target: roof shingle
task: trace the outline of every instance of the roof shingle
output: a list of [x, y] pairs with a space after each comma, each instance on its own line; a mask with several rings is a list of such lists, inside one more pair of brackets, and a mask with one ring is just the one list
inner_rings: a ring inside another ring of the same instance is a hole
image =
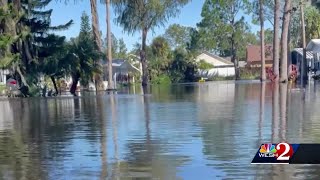
[[[248, 46], [247, 47], [247, 59], [246, 57], [247, 62], [256, 62], [261, 61], [261, 46], [255, 45], [250, 45]], [[266, 61], [270, 61], [273, 60], [273, 46], [271, 45], [265, 45], [265, 59]]]

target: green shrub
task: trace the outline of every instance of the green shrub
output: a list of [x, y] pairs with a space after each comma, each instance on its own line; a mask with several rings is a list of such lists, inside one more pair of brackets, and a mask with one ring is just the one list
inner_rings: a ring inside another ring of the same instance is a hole
[[0, 85], [0, 96], [5, 94], [2, 94], [5, 92], [6, 88], [6, 86], [4, 85]]
[[152, 84], [171, 84], [171, 80], [169, 76], [164, 74], [160, 75], [156, 77], [154, 77], [151, 81]]
[[32, 97], [39, 97], [40, 95], [40, 93], [41, 89], [37, 86], [32, 84], [29, 89], [29, 96]]
[[207, 61], [201, 60], [200, 60], [198, 64], [198, 68], [204, 70], [210, 69], [214, 68], [214, 65], [211, 64], [206, 62]]
[[240, 68], [240, 79], [245, 80], [252, 80], [259, 79], [260, 75], [260, 68], [253, 68], [247, 67], [245, 68]]
[[4, 85], [0, 85], [0, 91], [2, 91], [6, 89], [6, 86]]

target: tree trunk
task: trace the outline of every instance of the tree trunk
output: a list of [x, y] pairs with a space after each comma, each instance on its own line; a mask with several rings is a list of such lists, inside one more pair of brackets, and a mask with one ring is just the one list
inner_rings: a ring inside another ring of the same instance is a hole
[[[16, 69], [19, 75], [24, 86], [27, 86], [29, 88], [30, 87], [27, 82], [23, 74], [22, 73], [20, 68], [18, 64], [16, 68]], [[20, 86], [22, 87], [21, 84]]]
[[50, 76], [50, 77], [55, 89], [56, 95], [58, 95], [58, 90], [57, 85], [55, 79], [55, 77], [54, 76]]
[[264, 81], [266, 80], [266, 76], [265, 61], [265, 48], [264, 31], [264, 13], [263, 8], [264, 0], [259, 0], [260, 10], [260, 32], [261, 54], [261, 79], [259, 80]]
[[273, 49], [273, 70], [275, 77], [276, 75], [275, 81], [278, 82], [279, 80], [279, 45], [280, 45], [279, 38], [280, 20], [280, 0], [273, 0], [275, 1], [274, 14], [274, 32]]
[[146, 28], [144, 28], [142, 32], [142, 47], [140, 52], [140, 56], [142, 67], [142, 86], [147, 86], [149, 82], [149, 75], [147, 62], [146, 55], [146, 41], [148, 29]]
[[284, 83], [288, 81], [288, 40], [289, 27], [291, 15], [291, 11], [292, 1], [290, 0], [286, 0], [285, 3], [285, 11], [283, 15], [283, 21], [281, 39], [281, 58], [280, 65], [281, 63], [280, 76], [280, 82]]
[[[235, 43], [235, 18], [233, 18], [230, 23], [231, 23], [231, 24], [233, 28], [231, 38], [231, 60], [234, 64], [235, 72], [235, 79], [237, 80], [241, 79], [240, 78], [239, 61], [236, 56], [237, 52], [236, 54]], [[233, 6], [232, 8], [234, 8]]]
[[[91, 10], [92, 24], [92, 28], [95, 41], [96, 46], [99, 52], [102, 52], [102, 45], [99, 26], [99, 21], [97, 9], [97, 0], [90, 0]], [[102, 79], [101, 74], [97, 74], [95, 77], [95, 81], [96, 91], [100, 90], [104, 90], [104, 87]], [[100, 67], [102, 67], [102, 63], [99, 59], [98, 63]]]
[[308, 70], [306, 54], [306, 38], [305, 27], [304, 10], [303, 0], [300, 0], [300, 4], [301, 18], [302, 38], [303, 56], [301, 66], [301, 83], [304, 85], [308, 78]]
[[77, 96], [76, 93], [77, 85], [79, 81], [80, 76], [79, 73], [74, 74], [76, 75], [72, 75], [72, 85], [70, 89], [70, 93], [75, 96]]
[[108, 68], [108, 89], [115, 89], [114, 84], [113, 86], [113, 82], [112, 75], [113, 77], [112, 66], [112, 42], [111, 31], [110, 14], [110, 0], [107, 0], [106, 6], [107, 16], [107, 41], [108, 45], [107, 50]]

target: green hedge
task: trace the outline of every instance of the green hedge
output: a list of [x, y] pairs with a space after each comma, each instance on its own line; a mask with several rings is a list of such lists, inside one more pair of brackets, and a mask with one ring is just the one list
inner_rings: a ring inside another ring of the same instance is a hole
[[260, 78], [260, 73], [261, 69], [259, 68], [254, 68], [246, 67], [244, 68], [240, 68], [240, 79], [245, 80], [255, 80]]

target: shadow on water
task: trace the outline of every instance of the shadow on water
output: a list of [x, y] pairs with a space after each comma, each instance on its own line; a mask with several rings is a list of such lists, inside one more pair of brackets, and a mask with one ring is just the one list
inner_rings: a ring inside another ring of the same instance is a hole
[[288, 91], [288, 85], [286, 84], [280, 84], [280, 110], [281, 126], [280, 130], [281, 134], [281, 138], [280, 141], [283, 142], [287, 142], [286, 136], [287, 126], [287, 105], [288, 101], [287, 97]]
[[279, 108], [279, 84], [277, 83], [272, 83], [273, 87], [272, 104], [272, 135], [271, 142], [278, 142], [279, 140], [277, 139], [279, 132], [279, 124], [280, 119]]
[[265, 110], [265, 99], [266, 83], [264, 82], [261, 83], [260, 96], [260, 110], [259, 125], [259, 140], [263, 139], [262, 138], [262, 123], [264, 122]]

